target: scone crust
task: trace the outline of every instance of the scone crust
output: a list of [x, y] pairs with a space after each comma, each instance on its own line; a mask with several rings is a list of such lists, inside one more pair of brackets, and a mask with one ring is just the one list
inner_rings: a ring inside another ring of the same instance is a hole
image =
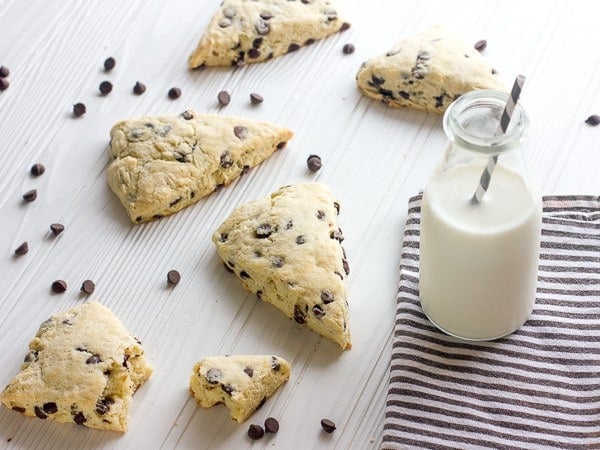
[[234, 66], [265, 61], [285, 54], [349, 27], [349, 22], [343, 19], [338, 5], [335, 0], [225, 0], [218, 9], [187, 63], [191, 69], [203, 66]]
[[152, 369], [146, 361], [141, 344], [122, 324], [112, 312], [97, 302], [90, 302], [55, 315], [42, 323], [36, 335], [29, 345], [29, 350], [19, 372], [0, 394], [0, 403], [27, 416], [53, 420], [64, 423], [75, 423], [89, 427], [123, 432], [127, 430], [128, 413], [133, 393], [152, 375]]
[[468, 45], [441, 25], [436, 25], [417, 35], [401, 41], [385, 54], [366, 61], [360, 68], [356, 76], [358, 88], [366, 96], [378, 100], [391, 107], [398, 108], [406, 107], [441, 114], [460, 95], [475, 89], [491, 89], [506, 91], [506, 87], [495, 69], [472, 45]]
[[344, 350], [351, 347], [348, 312], [347, 290], [345, 280], [349, 272], [349, 265], [341, 242], [345, 239], [337, 222], [340, 203], [334, 199], [330, 189], [322, 183], [308, 183], [283, 187], [269, 196], [240, 206], [221, 224], [212, 237], [219, 255], [229, 270], [235, 273], [247, 290], [254, 293], [261, 299], [277, 307], [289, 317], [339, 344]]

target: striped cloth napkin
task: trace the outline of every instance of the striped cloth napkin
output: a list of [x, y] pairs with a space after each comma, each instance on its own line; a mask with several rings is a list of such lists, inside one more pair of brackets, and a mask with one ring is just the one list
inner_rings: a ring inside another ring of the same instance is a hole
[[418, 293], [419, 235], [421, 195], [410, 199], [401, 260], [400, 278], [382, 448], [387, 449], [540, 449], [549, 448], [572, 449], [600, 449], [600, 196], [544, 196], [542, 239], [536, 306], [527, 323], [510, 336], [491, 342], [467, 343], [446, 335], [432, 325], [421, 310]]

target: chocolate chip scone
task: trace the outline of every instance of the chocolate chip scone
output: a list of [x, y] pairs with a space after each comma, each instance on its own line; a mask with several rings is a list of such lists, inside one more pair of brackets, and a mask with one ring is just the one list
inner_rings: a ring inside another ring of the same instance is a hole
[[237, 275], [246, 289], [254, 293], [261, 299], [277, 307], [289, 317], [339, 344], [344, 350], [351, 347], [347, 305], [347, 291], [344, 281], [349, 272], [349, 267], [344, 250], [341, 245], [344, 238], [337, 222], [340, 204], [334, 200], [328, 187], [319, 183], [309, 183], [283, 187], [269, 196], [240, 206], [223, 222], [213, 235], [212, 239], [226, 268]]
[[125, 432], [127, 430], [128, 414], [134, 392], [152, 375], [152, 368], [147, 364], [141, 344], [123, 325], [111, 311], [97, 302], [91, 302], [54, 315], [41, 324], [36, 336], [29, 344], [29, 350], [19, 372], [0, 394], [0, 403], [27, 416], [49, 419], [64, 423], [74, 423], [92, 428]]
[[363, 63], [356, 76], [358, 87], [365, 95], [395, 108], [407, 107], [441, 114], [458, 96], [475, 89], [492, 89], [506, 91], [506, 88], [496, 71], [490, 64], [472, 45], [468, 45], [439, 24], [415, 36], [401, 41], [384, 55], [378, 56]]
[[196, 68], [206, 66], [237, 66], [249, 63], [260, 62], [298, 50], [301, 46], [309, 45], [332, 34], [350, 27], [349, 22], [343, 20], [334, 0], [225, 0], [221, 4], [195, 50], [189, 58], [189, 68]]
[[208, 195], [218, 187], [229, 184], [252, 167], [256, 166], [267, 158], [276, 150], [284, 146], [293, 134], [290, 130], [267, 123], [238, 118], [199, 114], [192, 111], [186, 111], [178, 116], [147, 117], [125, 120], [118, 123], [111, 130], [110, 154], [113, 160], [108, 169], [108, 183], [127, 210], [132, 220], [137, 223], [156, 219], [178, 212]]
[[194, 365], [190, 379], [190, 389], [199, 406], [207, 408], [222, 402], [229, 410], [232, 418], [241, 424], [272, 395], [290, 377], [290, 367], [287, 361], [277, 356], [265, 355], [232, 355], [230, 356], [214, 356], [205, 358]]

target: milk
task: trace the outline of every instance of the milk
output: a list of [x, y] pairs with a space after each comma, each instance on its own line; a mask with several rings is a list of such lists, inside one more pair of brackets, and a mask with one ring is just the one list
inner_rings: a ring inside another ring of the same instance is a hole
[[420, 238], [420, 262], [419, 285], [421, 306], [433, 323], [449, 334], [472, 340], [484, 340], [497, 338], [515, 331], [526, 321], [534, 306], [541, 232], [541, 201], [522, 176], [503, 163], [503, 156], [500, 156], [488, 189], [480, 204], [474, 206], [470, 201], [486, 163], [486, 157], [474, 162], [452, 164], [448, 167], [440, 166], [429, 182], [423, 196]]

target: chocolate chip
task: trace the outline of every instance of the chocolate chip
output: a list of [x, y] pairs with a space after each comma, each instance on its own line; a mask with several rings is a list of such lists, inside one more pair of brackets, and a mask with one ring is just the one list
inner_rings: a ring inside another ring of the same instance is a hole
[[590, 115], [585, 121], [588, 125], [595, 126], [599, 125], [600, 123], [600, 116], [593, 114], [595, 115]]
[[332, 433], [336, 428], [335, 423], [329, 419], [325, 419], [327, 418], [321, 420], [321, 426], [323, 430], [327, 433]]
[[298, 235], [300, 236], [297, 236], [295, 241], [297, 245], [301, 245], [305, 243], [306, 241], [305, 237], [302, 235]]
[[325, 212], [322, 210], [318, 210], [316, 216], [319, 220], [323, 220], [325, 216]]
[[13, 406], [12, 409], [13, 410], [20, 413], [25, 413], [26, 411], [26, 409], [22, 407], [18, 406]]
[[346, 274], [347, 276], [350, 272], [350, 270], [348, 261], [345, 259], [343, 259], [342, 262], [343, 267], [344, 271]]
[[231, 273], [234, 273], [234, 270], [230, 268], [227, 264], [228, 263], [223, 262], [225, 263], [223, 263], [226, 270]]
[[262, 37], [258, 37], [253, 40], [252, 46], [254, 49], [258, 49], [262, 44], [263, 43], [263, 39]]
[[279, 142], [276, 146], [276, 147], [278, 150], [282, 149], [286, 146], [287, 142], [283, 141], [284, 142]]
[[292, 229], [293, 227], [293, 222], [294, 221], [290, 220], [286, 223], [285, 228], [287, 230]]
[[408, 92], [404, 91], [399, 91], [399, 96], [404, 99], [409, 99], [410, 95]]
[[218, 384], [222, 376], [222, 373], [220, 369], [216, 368], [210, 368], [206, 373], [205, 377], [208, 383], [213, 384]]
[[115, 403], [112, 399], [108, 398], [102, 398], [104, 399], [99, 399], [96, 404], [96, 408], [95, 410], [97, 414], [101, 415], [105, 415], [110, 409], [110, 406]]
[[332, 231], [330, 234], [330, 238], [333, 239], [337, 240], [341, 243], [344, 239], [344, 237], [341, 231], [342, 230], [338, 228], [338, 230]]
[[252, 424], [249, 427], [248, 432], [247, 432], [249, 437], [253, 440], [257, 440], [263, 437], [264, 435], [264, 431], [263, 429], [260, 425]]
[[269, 417], [265, 420], [264, 425], [265, 431], [268, 433], [277, 433], [279, 430], [279, 423], [276, 419], [272, 417]]
[[130, 357], [130, 355], [125, 354], [123, 360], [122, 366], [125, 368], [128, 368], [128, 361]]
[[84, 425], [84, 424], [87, 420], [82, 412], [75, 413], [73, 419], [74, 423], [75, 423], [79, 425]]
[[180, 273], [176, 270], [170, 270], [167, 274], [167, 283], [170, 285], [176, 285], [180, 282], [181, 278], [181, 277]]
[[233, 165], [233, 161], [228, 151], [225, 151], [220, 157], [220, 166], [225, 169], [229, 168]]
[[257, 238], [266, 238], [270, 236], [273, 232], [271, 225], [267, 223], [263, 223], [258, 226], [255, 232]]
[[474, 44], [474, 48], [479, 51], [483, 51], [487, 46], [487, 41], [485, 40], [479, 40]]
[[381, 77], [379, 77], [373, 74], [371, 78], [371, 82], [373, 86], [378, 86], [382, 85], [385, 81], [385, 79]]
[[37, 177], [42, 175], [45, 171], [45, 167], [43, 164], [37, 163], [33, 165], [32, 165], [30, 169], [30, 172], [32, 176]]
[[146, 85], [138, 81], [137, 80], [133, 88], [133, 93], [137, 95], [141, 95], [142, 94], [146, 91]]
[[339, 215], [340, 210], [340, 206], [339, 202], [334, 202], [334, 208], [336, 209], [336, 213]]
[[110, 93], [112, 91], [113, 87], [112, 83], [108, 81], [102, 81], [99, 86], [99, 90], [102, 95], [106, 95]]
[[0, 78], [0, 91], [4, 91], [7, 90], [10, 85], [9, 81], [4, 78]]
[[496, 69], [492, 68], [491, 73], [493, 74], [497, 74], [498, 73]]
[[353, 44], [349, 43], [348, 43], [344, 45], [342, 50], [344, 54], [351, 54], [355, 52], [355, 47]]
[[226, 91], [220, 91], [218, 94], [218, 100], [219, 104], [224, 105], [222, 106], [229, 104], [231, 99], [230, 96], [230, 94]]
[[81, 103], [77, 103], [73, 105], [73, 114], [75, 117], [79, 117], [83, 116], [86, 112], [86, 108], [85, 104]]
[[14, 255], [20, 256], [25, 255], [28, 251], [28, 243], [25, 241], [16, 248], [14, 252], [16, 254]]
[[256, 295], [258, 299], [262, 300], [262, 296], [263, 292], [262, 290], [257, 290]]
[[36, 416], [40, 419], [46, 419], [47, 417], [47, 416], [42, 410], [39, 406], [36, 405], [34, 408], [34, 412]]
[[99, 355], [94, 354], [88, 358], [87, 357], [86, 364], [97, 364], [101, 362], [103, 362], [102, 361]]
[[234, 129], [234, 135], [240, 139], [244, 139], [248, 137], [248, 131], [246, 127], [242, 126], [235, 126]]
[[223, 9], [223, 15], [228, 18], [233, 18], [236, 14], [237, 13], [234, 7], [227, 7]]
[[219, 27], [224, 28], [226, 28], [232, 25], [233, 22], [232, 21], [230, 18], [224, 17], [225, 18], [221, 18], [218, 23]]
[[244, 165], [241, 170], [240, 174], [243, 175], [247, 174], [250, 168], [250, 166], [246, 165]]
[[226, 393], [230, 395], [235, 391], [234, 387], [230, 384], [223, 384], [222, 386], [221, 384], [221, 389]]
[[315, 305], [314, 305], [312, 309], [313, 313], [316, 318], [321, 318], [325, 316], [325, 311], [321, 305], [317, 304]]
[[283, 257], [279, 256], [275, 256], [272, 260], [272, 263], [273, 267], [280, 268], [284, 266], [284, 261]]
[[300, 305], [296, 304], [294, 307], [294, 319], [297, 323], [302, 324], [306, 323], [306, 315]]
[[58, 412], [57, 404], [54, 402], [47, 402], [49, 403], [45, 403], [42, 407], [43, 411], [47, 414], [54, 414], [57, 412]]
[[54, 223], [50, 225], [50, 229], [54, 236], [56, 236], [62, 233], [63, 232], [65, 228], [64, 225], [63, 225], [59, 223]]
[[304, 42], [305, 47], [306, 46], [307, 46], [311, 45], [315, 43], [315, 39], [311, 38], [310, 38], [308, 39]]
[[0, 78], [7, 78], [10, 73], [9, 69], [8, 68], [4, 66], [0, 66]]
[[247, 51], [247, 53], [248, 57], [254, 59], [258, 58], [260, 56], [260, 52], [259, 50], [255, 48], [252, 48]]
[[325, 17], [326, 15], [327, 21], [333, 21], [338, 19], [338, 15], [336, 11], [332, 10], [327, 10], [329, 11], [325, 11], [324, 13]]
[[35, 188], [24, 193], [23, 196], [22, 196], [25, 202], [31, 202], [37, 199], [37, 191]]
[[308, 169], [312, 172], [316, 172], [321, 169], [322, 165], [322, 163], [321, 158], [317, 155], [311, 154], [307, 159], [307, 165]]
[[63, 280], [56, 280], [52, 282], [51, 288], [52, 292], [57, 293], [64, 293], [67, 289], [67, 283]]
[[260, 95], [256, 93], [252, 93], [251, 92], [250, 97], [251, 104], [255, 104], [254, 105], [262, 103], [264, 100], [264, 98]]
[[25, 363], [33, 362], [37, 362], [38, 360], [38, 352], [34, 350], [30, 350], [25, 357], [24, 360]]
[[245, 373], [250, 377], [252, 377], [254, 372], [253, 368], [248, 366], [243, 369], [244, 373]]
[[95, 284], [92, 280], [86, 279], [82, 284], [80, 290], [82, 292], [85, 294], [89, 295], [93, 293], [95, 289]]
[[328, 290], [322, 290], [321, 293], [321, 300], [326, 304], [330, 303], [334, 301], [334, 295]]
[[420, 61], [425, 61], [430, 59], [430, 55], [428, 52], [424, 51], [420, 51], [417, 56], [417, 60]]
[[221, 242], [226, 242], [228, 238], [228, 234], [226, 233], [221, 233], [219, 240]]
[[290, 43], [292, 44], [289, 44], [287, 52], [289, 53], [292, 52], [296, 51], [300, 49], [300, 45], [299, 45], [295, 43]]
[[268, 20], [272, 18], [273, 16], [270, 12], [266, 11], [267, 12], [262, 12], [260, 13], [260, 17], [265, 20]]
[[350, 28], [351, 26], [351, 24], [346, 22], [344, 22], [341, 27], [340, 30], [340, 31], [344, 31]]
[[260, 35], [265, 35], [269, 33], [270, 31], [270, 25], [264, 20], [261, 19], [256, 22], [255, 26], [256, 32]]
[[244, 270], [239, 273], [241, 274], [239, 274], [242, 279], [247, 279], [251, 278], [249, 274]]
[[392, 91], [390, 90], [379, 87], [378, 91], [384, 98], [389, 99], [393, 99], [395, 98]]
[[168, 93], [168, 97], [171, 99], [177, 99], [181, 96], [182, 92], [180, 88], [177, 87], [173, 87], [169, 89]]
[[275, 356], [272, 356], [271, 359], [271, 369], [275, 371], [279, 371], [281, 367], [281, 366], [279, 362]]

